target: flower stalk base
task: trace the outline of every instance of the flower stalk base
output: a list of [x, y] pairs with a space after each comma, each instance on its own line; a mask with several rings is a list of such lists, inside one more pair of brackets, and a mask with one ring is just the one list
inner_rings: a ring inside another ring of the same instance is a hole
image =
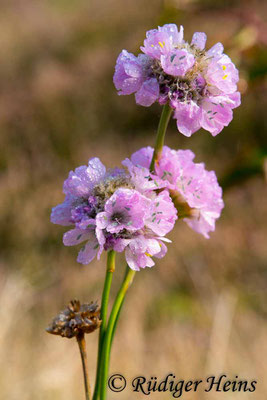
[[101, 365], [100, 388], [100, 400], [106, 400], [107, 396], [107, 383], [110, 356], [111, 344], [112, 342], [114, 329], [116, 326], [119, 312], [120, 314], [121, 307], [128, 289], [131, 285], [135, 274], [135, 272], [127, 266], [127, 271], [114, 303], [110, 316], [107, 328], [105, 335], [101, 359]]
[[85, 395], [86, 400], [90, 400], [92, 399], [91, 394], [91, 390], [89, 380], [88, 367], [87, 362], [87, 358], [86, 345], [85, 338], [83, 332], [76, 337], [79, 347], [81, 356], [83, 372], [84, 377]]

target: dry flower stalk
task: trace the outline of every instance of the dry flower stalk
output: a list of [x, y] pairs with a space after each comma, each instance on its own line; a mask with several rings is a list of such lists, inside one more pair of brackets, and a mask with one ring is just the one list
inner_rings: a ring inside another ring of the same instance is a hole
[[100, 315], [100, 309], [97, 303], [95, 302], [81, 304], [79, 300], [73, 300], [68, 304], [67, 308], [62, 311], [55, 317], [50, 325], [46, 330], [49, 333], [63, 337], [70, 338], [76, 337], [81, 356], [84, 377], [84, 381], [86, 400], [91, 400], [91, 389], [90, 387], [87, 360], [86, 344], [84, 336], [86, 333], [90, 333], [99, 328], [101, 324]]

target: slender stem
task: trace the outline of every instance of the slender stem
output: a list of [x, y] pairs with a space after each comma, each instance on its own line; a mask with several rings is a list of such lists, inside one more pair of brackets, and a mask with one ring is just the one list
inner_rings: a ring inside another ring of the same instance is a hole
[[118, 311], [115, 323], [113, 329], [111, 341], [111, 347], [113, 342], [114, 337], [118, 322], [120, 316], [121, 310], [123, 306], [125, 298], [124, 300], [123, 298], [122, 304], [121, 302], [120, 309]]
[[107, 320], [107, 312], [109, 297], [110, 290], [114, 271], [115, 271], [115, 256], [116, 254], [114, 250], [112, 250], [108, 252], [107, 259], [107, 264], [106, 275], [103, 292], [102, 297], [101, 305], [100, 320], [101, 318], [100, 336], [101, 340], [103, 339], [106, 328]]
[[163, 148], [166, 130], [172, 113], [172, 108], [167, 104], [165, 104], [162, 111], [158, 127], [156, 140], [154, 152], [151, 163], [150, 167], [150, 171], [153, 172], [155, 167], [155, 163], [161, 158], [162, 148]]
[[110, 316], [105, 336], [104, 341], [102, 352], [101, 363], [100, 390], [100, 400], [106, 400], [107, 392], [107, 384], [109, 364], [111, 344], [112, 341], [114, 328], [116, 324], [118, 314], [120, 311], [122, 303], [125, 297], [127, 291], [131, 284], [136, 272], [127, 267], [127, 273], [116, 297]]
[[106, 329], [107, 319], [107, 315], [109, 296], [111, 284], [112, 283], [113, 273], [115, 270], [115, 252], [112, 250], [108, 252], [107, 261], [107, 265], [105, 281], [102, 296], [101, 307], [100, 318], [102, 322], [100, 327], [99, 336], [98, 350], [97, 369], [96, 377], [94, 394], [93, 396], [93, 400], [97, 400], [99, 393], [100, 376], [101, 360], [101, 355], [103, 344]]
[[83, 332], [76, 337], [79, 347], [81, 356], [84, 379], [85, 393], [86, 400], [91, 400], [91, 390], [89, 380], [88, 368], [87, 363], [87, 359], [86, 344]]
[[[112, 334], [111, 345], [112, 347], [113, 340], [117, 326], [121, 311], [122, 308], [125, 300], [125, 298], [124, 298], [120, 306], [120, 308], [117, 314], [116, 320], [114, 325]], [[126, 278], [128, 271], [128, 265], [126, 265], [126, 267], [124, 275], [123, 280]]]

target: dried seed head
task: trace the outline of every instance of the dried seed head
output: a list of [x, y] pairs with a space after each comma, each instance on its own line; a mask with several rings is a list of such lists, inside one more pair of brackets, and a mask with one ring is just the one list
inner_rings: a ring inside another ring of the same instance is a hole
[[90, 333], [99, 328], [101, 324], [101, 320], [99, 318], [100, 314], [100, 310], [96, 302], [81, 304], [79, 300], [71, 300], [67, 308], [60, 312], [53, 320], [50, 326], [45, 330], [49, 333], [62, 336], [68, 338], [76, 337], [77, 335], [86, 333]]

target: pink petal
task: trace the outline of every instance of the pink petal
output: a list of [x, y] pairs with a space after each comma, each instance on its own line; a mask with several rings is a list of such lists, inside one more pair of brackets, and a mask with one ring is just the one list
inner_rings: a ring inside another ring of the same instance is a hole
[[175, 110], [174, 117], [177, 121], [177, 127], [180, 132], [186, 136], [189, 137], [195, 132], [200, 129], [201, 125], [200, 124], [201, 110], [199, 106], [194, 102], [190, 100], [190, 103], [182, 102], [177, 102]]
[[191, 43], [191, 45], [195, 45], [198, 49], [202, 50], [204, 49], [206, 44], [207, 36], [204, 32], [195, 32], [193, 35]]
[[150, 106], [158, 99], [159, 95], [159, 85], [156, 78], [150, 78], [143, 83], [141, 87], [137, 92], [135, 95], [136, 100], [137, 104], [148, 107]]

